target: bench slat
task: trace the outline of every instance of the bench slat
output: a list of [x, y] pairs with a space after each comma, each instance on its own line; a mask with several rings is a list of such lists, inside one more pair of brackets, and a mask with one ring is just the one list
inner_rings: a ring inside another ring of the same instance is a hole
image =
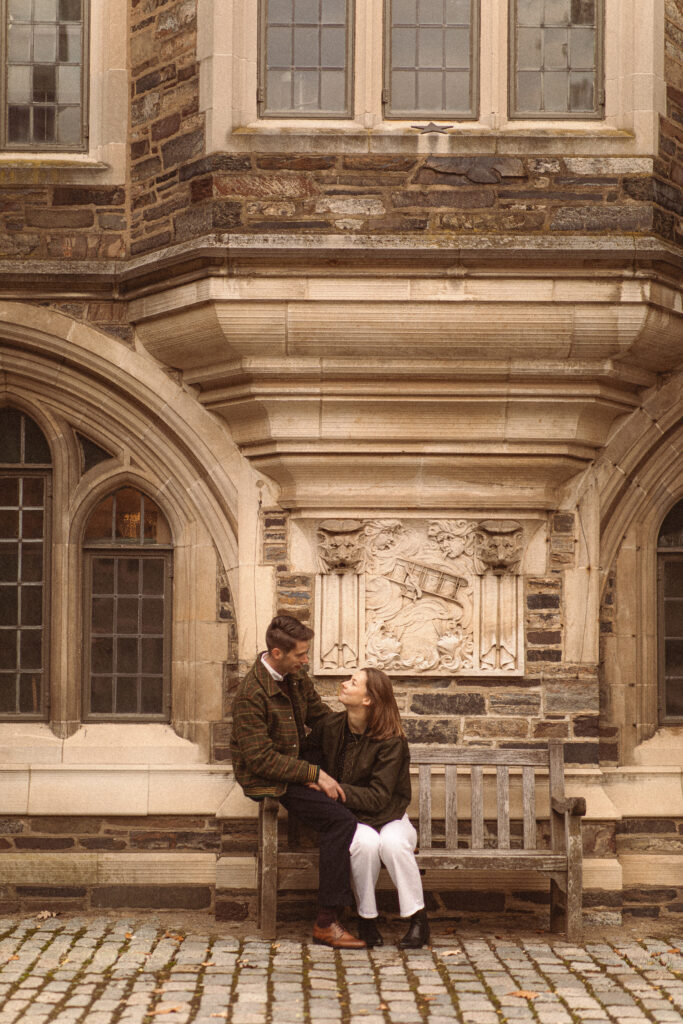
[[503, 851], [489, 850], [470, 851], [466, 850], [433, 850], [416, 853], [418, 865], [422, 868], [462, 870], [470, 869], [515, 870], [527, 870], [545, 872], [567, 872], [567, 857], [547, 851], [507, 850]]
[[419, 842], [420, 848], [425, 850], [431, 848], [432, 842], [431, 784], [431, 765], [420, 765], [419, 770]]
[[536, 824], [535, 801], [535, 775], [533, 767], [525, 766], [522, 771], [523, 805], [523, 824], [524, 850], [532, 850], [536, 848]]
[[484, 848], [484, 827], [483, 804], [483, 771], [481, 765], [473, 765], [471, 771], [471, 850], [480, 850]]
[[458, 816], [457, 793], [457, 766], [449, 764], [445, 768], [446, 801], [445, 806], [446, 825], [445, 830], [446, 844], [450, 849], [458, 849]]
[[510, 849], [510, 813], [509, 790], [509, 770], [508, 766], [499, 766], [497, 768], [497, 801], [498, 823], [498, 849]]
[[445, 765], [450, 764], [466, 764], [493, 765], [506, 764], [512, 766], [532, 765], [541, 767], [549, 765], [548, 749], [518, 750], [510, 748], [502, 749], [467, 747], [452, 750], [432, 749], [421, 748], [411, 745], [411, 762], [416, 765], [425, 764]]

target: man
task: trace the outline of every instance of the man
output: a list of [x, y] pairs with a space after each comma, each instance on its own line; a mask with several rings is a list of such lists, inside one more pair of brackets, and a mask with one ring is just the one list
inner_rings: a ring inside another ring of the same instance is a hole
[[344, 805], [345, 795], [338, 782], [318, 766], [301, 759], [300, 750], [308, 729], [332, 710], [320, 699], [306, 670], [312, 630], [291, 615], [277, 615], [266, 630], [266, 651], [259, 656], [237, 689], [233, 704], [232, 758], [235, 775], [247, 796], [258, 801], [268, 795], [277, 797], [287, 810], [316, 831], [319, 837], [319, 909], [313, 932], [313, 942], [339, 948], [365, 948], [365, 942], [354, 937], [338, 921], [339, 910], [354, 902], [351, 884], [349, 849], [358, 820]]

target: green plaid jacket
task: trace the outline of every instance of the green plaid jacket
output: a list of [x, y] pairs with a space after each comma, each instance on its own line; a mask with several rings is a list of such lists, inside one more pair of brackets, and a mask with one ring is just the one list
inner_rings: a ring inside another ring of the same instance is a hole
[[[317, 780], [319, 767], [300, 759], [299, 738], [292, 704], [263, 665], [259, 656], [238, 687], [234, 698], [232, 710], [233, 720], [231, 747], [234, 774], [246, 795], [258, 800], [268, 795], [281, 796], [289, 783], [305, 784]], [[309, 729], [331, 710], [321, 699], [307, 673], [303, 670], [287, 677], [291, 686], [292, 700], [296, 700], [300, 713], [300, 719]]]

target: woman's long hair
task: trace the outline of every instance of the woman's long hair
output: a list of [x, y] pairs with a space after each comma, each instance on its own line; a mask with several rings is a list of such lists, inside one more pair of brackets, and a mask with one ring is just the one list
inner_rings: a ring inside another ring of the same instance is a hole
[[386, 674], [377, 668], [370, 667], [361, 669], [365, 674], [367, 695], [371, 702], [367, 710], [368, 714], [366, 730], [367, 735], [374, 739], [382, 740], [395, 736], [405, 737], [395, 697], [391, 680]]

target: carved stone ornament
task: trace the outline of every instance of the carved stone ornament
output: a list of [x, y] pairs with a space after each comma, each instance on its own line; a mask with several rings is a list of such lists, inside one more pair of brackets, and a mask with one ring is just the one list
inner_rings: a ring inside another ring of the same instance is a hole
[[330, 519], [318, 527], [319, 574], [317, 587], [316, 670], [331, 673], [359, 665], [375, 666], [394, 674], [481, 674], [493, 672], [522, 672], [520, 577], [516, 578], [523, 552], [523, 529], [520, 523], [507, 520], [476, 521], [467, 519], [412, 520], [376, 519], [363, 521]]
[[477, 524], [474, 536], [474, 558], [476, 571], [480, 574], [490, 571], [495, 574], [518, 573], [523, 553], [523, 529], [519, 522], [512, 520], [487, 520]]
[[363, 524], [356, 520], [328, 520], [318, 526], [318, 555], [320, 568], [323, 573], [357, 573], [362, 571], [365, 554], [364, 545]]

